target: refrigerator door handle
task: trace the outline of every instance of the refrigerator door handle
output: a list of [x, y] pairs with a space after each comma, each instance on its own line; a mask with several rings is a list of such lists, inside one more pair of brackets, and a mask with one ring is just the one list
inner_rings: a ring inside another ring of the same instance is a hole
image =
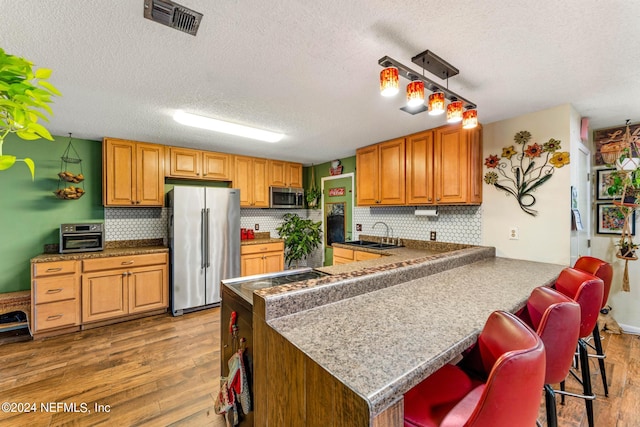
[[205, 269], [206, 265], [205, 258], [206, 260], [206, 241], [205, 243], [206, 235], [206, 227], [205, 208], [201, 209], [201, 255], [201, 269]]
[[210, 263], [210, 213], [210, 209], [206, 207], [206, 241], [205, 245], [206, 249], [206, 267], [209, 268], [211, 264]]

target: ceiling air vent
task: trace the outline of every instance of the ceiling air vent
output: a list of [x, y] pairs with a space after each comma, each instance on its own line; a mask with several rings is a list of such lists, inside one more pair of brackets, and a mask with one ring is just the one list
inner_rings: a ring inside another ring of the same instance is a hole
[[195, 36], [203, 15], [169, 0], [144, 0], [144, 17], [151, 20], [159, 23], [179, 30]]

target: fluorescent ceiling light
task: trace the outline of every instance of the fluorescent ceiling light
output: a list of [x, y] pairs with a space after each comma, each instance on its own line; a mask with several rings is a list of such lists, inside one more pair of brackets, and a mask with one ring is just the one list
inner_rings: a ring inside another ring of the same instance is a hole
[[181, 110], [177, 110], [173, 116], [175, 121], [184, 125], [235, 135], [273, 143], [281, 140], [284, 136], [284, 134], [277, 133], [223, 121], [203, 116], [187, 113]]

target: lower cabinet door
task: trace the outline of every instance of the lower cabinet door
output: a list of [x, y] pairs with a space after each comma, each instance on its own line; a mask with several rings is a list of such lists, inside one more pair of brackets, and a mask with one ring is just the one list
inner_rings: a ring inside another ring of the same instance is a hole
[[128, 295], [127, 288], [128, 272], [124, 270], [115, 270], [113, 271], [82, 275], [82, 321], [87, 322], [103, 320], [126, 315], [128, 314]]
[[256, 254], [242, 255], [241, 258], [241, 276], [247, 276], [260, 274], [264, 274], [264, 264], [263, 259], [264, 255], [261, 253]]
[[282, 252], [275, 253], [268, 253], [264, 254], [264, 265], [265, 273], [269, 273], [280, 272], [284, 270], [284, 256]]
[[167, 265], [159, 267], [157, 266], [133, 270], [128, 277], [129, 303], [129, 312], [130, 314], [164, 308], [168, 307], [168, 282]]

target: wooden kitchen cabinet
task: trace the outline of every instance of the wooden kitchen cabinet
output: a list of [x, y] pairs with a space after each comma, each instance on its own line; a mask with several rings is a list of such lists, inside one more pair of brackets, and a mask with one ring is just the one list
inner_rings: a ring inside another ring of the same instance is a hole
[[356, 168], [357, 202], [357, 206], [401, 205], [405, 204], [405, 137], [392, 140], [356, 150]]
[[164, 146], [154, 144], [110, 138], [104, 138], [103, 145], [103, 206], [164, 206]]
[[43, 334], [52, 335], [79, 330], [80, 320], [80, 280], [77, 261], [57, 261], [53, 262], [32, 263], [31, 315], [32, 319], [32, 333], [35, 338]]
[[165, 176], [173, 178], [185, 178], [211, 180], [230, 181], [232, 176], [232, 160], [233, 156], [228, 154], [204, 151], [192, 149], [175, 147], [168, 148], [168, 170]]
[[266, 159], [241, 156], [235, 156], [234, 165], [234, 172], [233, 187], [240, 189], [240, 207], [264, 208], [269, 207], [269, 185], [268, 160]]
[[245, 245], [241, 246], [241, 276], [248, 276], [252, 275], [279, 272], [284, 270], [284, 242], [277, 242], [275, 243]]
[[302, 164], [275, 160], [269, 160], [270, 186], [285, 187], [293, 187], [302, 188]]
[[464, 130], [458, 125], [452, 125], [411, 135], [406, 138], [406, 205], [448, 204], [480, 204], [482, 200], [482, 150], [481, 127], [470, 130]]
[[344, 264], [372, 259], [376, 259], [381, 257], [382, 255], [374, 253], [364, 251], [360, 251], [337, 247], [333, 247], [333, 265], [337, 265]]
[[91, 259], [83, 261], [82, 290], [82, 323], [112, 319], [155, 310], [165, 310], [168, 306], [168, 255], [164, 253], [150, 254]]

